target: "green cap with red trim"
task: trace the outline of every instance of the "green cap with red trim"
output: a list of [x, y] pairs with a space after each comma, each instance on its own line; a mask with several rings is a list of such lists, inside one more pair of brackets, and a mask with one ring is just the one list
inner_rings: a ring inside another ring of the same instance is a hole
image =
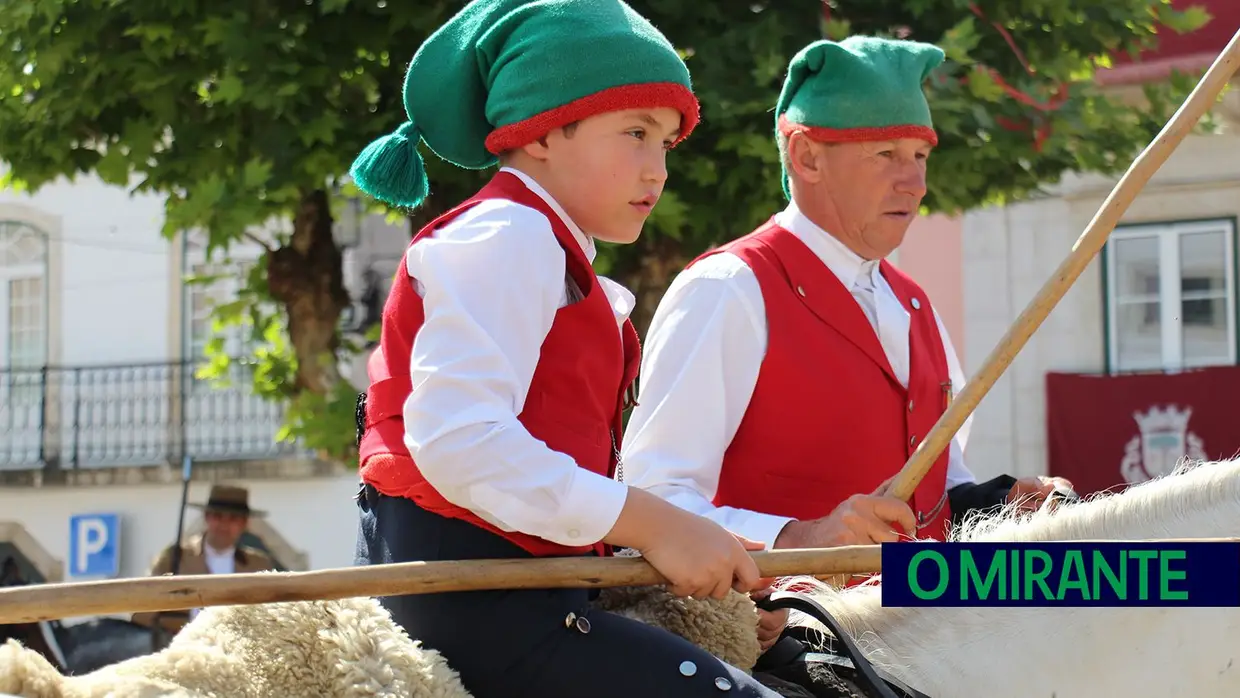
[[[777, 132], [785, 137], [800, 130], [814, 140], [824, 142], [848, 142], [919, 138], [937, 146], [938, 141], [922, 84], [946, 57], [943, 50], [931, 44], [866, 36], [852, 36], [840, 41], [820, 40], [806, 46], [792, 58], [775, 110]], [[787, 175], [784, 171], [784, 189], [788, 192]]]
[[678, 142], [688, 136], [699, 121], [699, 103], [694, 95], [688, 69], [670, 42], [647, 20], [620, 0], [473, 0], [434, 33], [420, 46], [409, 66], [403, 88], [407, 120], [396, 131], [371, 143], [356, 159], [350, 171], [357, 186], [371, 196], [397, 206], [416, 207], [429, 193], [429, 185], [417, 146], [421, 140], [441, 158], [463, 168], [480, 169], [496, 164], [498, 154], [534, 141], [554, 129], [605, 112], [637, 108], [672, 107], [683, 114]]

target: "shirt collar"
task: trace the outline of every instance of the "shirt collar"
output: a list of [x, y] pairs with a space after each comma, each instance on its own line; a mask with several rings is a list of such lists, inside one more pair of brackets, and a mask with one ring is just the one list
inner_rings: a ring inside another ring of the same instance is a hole
[[585, 234], [560, 205], [537, 181], [527, 174], [510, 166], [500, 167], [500, 171], [510, 173], [522, 181], [528, 189], [544, 200], [561, 219], [581, 248], [588, 260], [592, 264], [597, 253], [593, 238]]
[[872, 287], [878, 288], [880, 283], [879, 260], [865, 260], [847, 247], [842, 242], [809, 219], [794, 202], [790, 202], [786, 208], [776, 215], [776, 223], [790, 232], [804, 243], [837, 277], [845, 287], [851, 291], [858, 286], [858, 282], [868, 277]]

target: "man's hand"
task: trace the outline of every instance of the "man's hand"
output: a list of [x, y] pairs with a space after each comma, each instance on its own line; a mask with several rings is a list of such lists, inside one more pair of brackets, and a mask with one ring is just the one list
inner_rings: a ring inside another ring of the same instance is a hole
[[[892, 542], [899, 540], [901, 534], [913, 535], [916, 525], [916, 519], [910, 507], [904, 502], [889, 496], [871, 495], [853, 495], [825, 517], [807, 521], [794, 521], [787, 524], [776, 539], [774, 548], [814, 548]], [[887, 486], [885, 482], [880, 491]]]
[[[765, 652], [770, 649], [780, 637], [787, 623], [789, 615], [789, 609], [781, 609], [774, 611], [768, 611], [757, 609], [758, 617], [757, 636], [761, 651]], [[773, 591], [768, 588], [749, 594], [755, 601], [768, 597]]]
[[1007, 503], [1016, 503], [1019, 509], [1030, 510], [1036, 509], [1057, 489], [1062, 489], [1070, 492], [1074, 489], [1072, 483], [1065, 478], [1040, 476], [1036, 477], [1018, 479], [1009, 491], [1006, 499]]

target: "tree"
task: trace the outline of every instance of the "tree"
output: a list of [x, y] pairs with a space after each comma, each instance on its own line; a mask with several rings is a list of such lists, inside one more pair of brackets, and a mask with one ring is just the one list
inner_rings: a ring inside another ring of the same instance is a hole
[[838, 40], [850, 34], [882, 35], [928, 41], [946, 49], [947, 60], [927, 89], [940, 142], [928, 163], [928, 193], [923, 202], [924, 213], [957, 213], [980, 206], [1024, 198], [1067, 172], [1121, 173], [1162, 126], [1193, 86], [1185, 76], [1145, 89], [1150, 108], [1138, 111], [1102, 94], [1093, 81], [1096, 67], [1108, 67], [1111, 56], [1154, 46], [1157, 25], [1184, 32], [1202, 26], [1210, 17], [1198, 7], [1177, 12], [1167, 0], [1117, 0], [1095, 3], [1052, 0], [831, 0], [819, 24], [807, 12], [769, 9], [790, 6], [774, 3], [692, 3], [675, 0], [634, 0], [634, 7], [650, 16], [679, 45], [693, 52], [688, 61], [704, 108], [703, 124], [671, 155], [669, 190], [660, 202], [641, 241], [625, 249], [606, 247], [598, 260], [640, 296], [635, 320], [644, 328], [672, 275], [700, 252], [749, 231], [785, 204], [779, 180], [772, 109], [791, 56], [807, 43], [825, 35]]
[[[394, 128], [402, 120], [401, 89], [405, 64], [417, 44], [464, 2], [402, 2], [334, 0], [258, 3], [228, 0], [208, 4], [151, 0], [51, 0], [9, 6], [0, 21], [0, 40], [6, 49], [0, 70], [0, 157], [11, 167], [6, 184], [31, 191], [58, 177], [93, 171], [106, 183], [167, 195], [165, 237], [193, 230], [206, 236], [208, 254], [226, 254], [241, 239], [259, 243], [266, 250], [237, 299], [215, 309], [215, 328], [246, 325], [257, 349], [249, 361], [257, 392], [290, 403], [290, 434], [337, 455], [345, 453], [354, 393], [339, 374], [337, 358], [351, 350], [338, 331], [341, 313], [349, 301], [342, 279], [341, 254], [332, 236], [332, 206], [350, 193], [342, 177], [352, 159], [373, 138]], [[207, 348], [211, 361], [200, 374], [219, 377], [230, 362], [219, 336]], [[468, 174], [435, 170], [442, 187], [471, 178]], [[288, 231], [273, 235], [256, 232], [263, 225]]]
[[[400, 94], [404, 67], [415, 48], [464, 1], [404, 3], [370, 0], [187, 3], [170, 0], [43, 0], [10, 7], [0, 20], [0, 158], [9, 165], [8, 184], [33, 190], [57, 177], [92, 171], [109, 183], [167, 195], [166, 237], [194, 229], [207, 235], [211, 249], [226, 252], [240, 239], [258, 240], [267, 250], [237, 300], [216, 308], [216, 327], [244, 324], [260, 345], [249, 363], [258, 393], [289, 402], [289, 435], [343, 459], [350, 453], [353, 389], [336, 369], [338, 359], [356, 349], [341, 336], [339, 318], [346, 301], [339, 252], [331, 233], [333, 205], [350, 195], [347, 166], [368, 141], [391, 130], [403, 119]], [[671, 157], [672, 180], [642, 239], [632, 247], [604, 249], [599, 268], [627, 283], [642, 299], [636, 317], [642, 328], [671, 276], [694, 254], [749, 230], [782, 205], [771, 111], [790, 55], [825, 32], [836, 39], [850, 32], [907, 36], [943, 45], [950, 59], [929, 90], [942, 143], [932, 160], [927, 211], [960, 211], [985, 203], [1023, 197], [1067, 171], [1116, 172], [1155, 134], [1186, 90], [1184, 82], [1149, 90], [1150, 108], [1136, 111], [1107, 99], [1092, 86], [1093, 70], [1115, 52], [1151, 44], [1158, 23], [1183, 31], [1207, 20], [1201, 11], [1176, 12], [1166, 0], [1114, 0], [1104, 4], [1062, 0], [836, 0], [820, 22], [818, 5], [764, 1], [704, 3], [687, 0], [630, 0], [684, 51], [704, 107], [703, 125]], [[490, 173], [460, 171], [427, 154], [432, 197], [409, 217], [411, 230], [473, 191]], [[231, 359], [216, 342], [208, 374], [218, 375]], [[288, 223], [289, 233], [266, 238], [253, 231], [270, 222]]]

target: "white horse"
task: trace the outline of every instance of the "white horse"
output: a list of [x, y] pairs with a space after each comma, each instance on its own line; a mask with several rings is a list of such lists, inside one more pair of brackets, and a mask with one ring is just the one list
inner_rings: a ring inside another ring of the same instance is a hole
[[[1178, 695], [1200, 698], [1240, 696], [1240, 608], [961, 608], [957, 607], [883, 608], [879, 580], [839, 592], [825, 586], [813, 595], [849, 632], [862, 652], [876, 666], [932, 698], [1050, 698], [1114, 696], [1162, 698]], [[1127, 489], [1124, 493], [1096, 497], [1024, 516], [1009, 514], [969, 521], [951, 536], [958, 541], [1026, 541], [1033, 542], [1112, 539], [1205, 538], [1240, 536], [1240, 459], [1183, 467], [1174, 474]]]

